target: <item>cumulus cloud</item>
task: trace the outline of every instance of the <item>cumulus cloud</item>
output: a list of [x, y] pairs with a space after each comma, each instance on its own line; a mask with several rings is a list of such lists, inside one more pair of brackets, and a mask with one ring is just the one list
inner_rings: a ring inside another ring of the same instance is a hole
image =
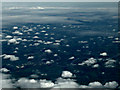
[[16, 43], [16, 39], [11, 39], [7, 42], [12, 43]]
[[115, 66], [116, 60], [111, 59], [107, 59], [107, 62], [105, 62], [105, 67], [110, 68], [116, 67]]
[[73, 56], [68, 59], [72, 60], [76, 58], [75, 57]]
[[42, 30], [41, 32], [47, 32], [43, 30]]
[[12, 80], [10, 79], [6, 79], [10, 76], [9, 75], [1, 74], [0, 72], [0, 77], [2, 76], [2, 78], [0, 78], [1, 80], [2, 79], [1, 81], [0, 79], [0, 88], [2, 90], [1, 88], [13, 88]]
[[116, 88], [118, 85], [119, 84], [115, 81], [110, 82], [105, 83], [105, 85], [104, 86], [108, 88]]
[[54, 86], [54, 83], [51, 81], [45, 80], [47, 79], [40, 80], [30, 79], [24, 78], [20, 78], [16, 83], [16, 85], [22, 88], [50, 88]]
[[83, 61], [84, 62], [77, 64], [80, 65], [85, 65], [90, 66], [98, 62], [97, 61], [95, 58], [92, 57], [88, 59], [89, 60]]
[[49, 49], [45, 50], [46, 53], [51, 53], [53, 52]]
[[39, 88], [40, 85], [39, 84], [36, 80], [33, 79], [21, 78], [16, 82], [16, 86], [23, 88]]
[[54, 54], [55, 57], [59, 55], [58, 54]]
[[104, 86], [99, 82], [92, 82], [88, 84], [90, 85], [89, 86], [93, 88], [100, 88]]
[[[52, 81], [44, 79], [37, 80], [33, 79], [23, 78], [25, 77], [18, 79], [20, 80], [17, 80], [13, 85], [12, 80], [6, 78], [10, 77], [8, 76], [10, 75], [0, 73], [0, 76], [3, 75], [2, 79], [0, 83], [2, 83], [3, 87], [2, 85], [0, 88], [4, 87], [5, 88], [13, 88], [14, 85], [14, 87], [27, 88], [51, 88], [51, 89], [52, 90], [52, 88], [116, 88], [118, 85], [118, 83], [116, 81], [106, 82], [105, 85], [104, 85], [97, 81], [91, 82], [87, 85], [78, 85], [80, 84], [76, 83], [76, 80], [72, 79], [64, 79], [60, 77], [61, 78], [56, 79], [55, 83], [52, 82]], [[34, 74], [35, 75], [30, 75], [33, 77], [38, 77], [38, 76]]]
[[99, 54], [102, 56], [107, 56], [107, 53], [105, 52]]
[[31, 78], [38, 78], [39, 76], [35, 74], [30, 75]]
[[5, 68], [1, 68], [0, 71], [0, 90], [2, 90], [2, 88], [13, 88], [13, 85], [15, 84], [13, 84], [11, 79], [9, 77], [11, 76], [8, 74], [3, 74], [3, 72], [9, 72], [9, 70]]
[[10, 59], [10, 61], [15, 61], [19, 60], [19, 57], [17, 57], [13, 55], [4, 55], [3, 59]]
[[25, 42], [29, 40], [26, 39], [21, 40]]
[[14, 31], [16, 32], [12, 32], [12, 34], [18, 35], [22, 35], [24, 34], [19, 31]]
[[13, 37], [9, 35], [8, 35], [4, 38], [10, 39], [11, 38]]
[[6, 68], [2, 68], [1, 67], [0, 72], [5, 72], [5, 73], [10, 71]]
[[50, 88], [54, 86], [54, 83], [51, 81], [47, 81], [46, 79], [44, 80], [40, 80], [40, 87], [45, 88]]
[[68, 77], [72, 77], [73, 75], [71, 72], [67, 71], [63, 71], [61, 76], [65, 78]]
[[48, 61], [47, 60], [45, 64], [49, 64], [47, 65], [54, 63], [54, 61], [52, 60]]
[[48, 41], [43, 44], [52, 44], [54, 42]]
[[18, 38], [15, 40], [21, 41], [22, 39], [23, 38]]
[[118, 85], [119, 84], [115, 81], [110, 82], [106, 82], [105, 85], [102, 85], [100, 82], [96, 81], [95, 82], [91, 82], [87, 85], [80, 85], [80, 88], [83, 88], [81, 87], [86, 88], [116, 88]]
[[99, 64], [96, 64], [91, 67], [95, 68], [99, 67]]
[[56, 82], [55, 83], [54, 89], [55, 88], [79, 88], [79, 84], [77, 84], [74, 80], [70, 79], [68, 79], [58, 78]]
[[35, 39], [40, 38], [37, 36], [32, 37]]
[[60, 45], [60, 43], [53, 43], [53, 45]]
[[14, 28], [13, 26], [13, 29], [17, 29], [19, 28], [15, 26]]
[[30, 59], [34, 59], [34, 56], [29, 56], [27, 59], [32, 60]]

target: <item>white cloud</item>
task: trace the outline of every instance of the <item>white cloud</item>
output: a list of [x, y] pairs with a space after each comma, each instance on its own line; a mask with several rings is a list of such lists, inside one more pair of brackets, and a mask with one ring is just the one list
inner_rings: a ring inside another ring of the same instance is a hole
[[55, 42], [60, 43], [62, 41], [60, 40], [55, 40]]
[[[14, 84], [14, 88], [16, 86], [18, 86], [22, 88], [51, 88], [51, 89], [52, 90], [52, 88], [116, 88], [118, 85], [118, 83], [116, 81], [106, 82], [105, 85], [103, 85], [99, 82], [98, 81], [92, 82], [91, 82], [87, 85], [80, 85], [77, 83], [76, 82], [74, 79], [65, 79], [61, 78], [61, 77], [56, 80], [54, 84], [52, 81], [44, 79], [38, 80], [25, 78], [21, 78], [13, 84], [11, 79], [6, 79], [10, 76], [8, 74], [4, 74], [0, 73], [0, 78], [2, 74], [3, 75], [2, 79], [0, 83], [1, 86], [1, 82], [4, 88], [12, 88]], [[0, 87], [1, 89], [2, 87], [2, 86]], [[35, 76], [36, 78], [36, 75]]]
[[4, 38], [10, 39], [11, 38], [13, 37], [9, 35], [8, 35]]
[[22, 39], [23, 38], [18, 38], [15, 40], [21, 41]]
[[45, 36], [48, 36], [50, 34], [46, 33]]
[[26, 59], [30, 59], [28, 60], [33, 59], [34, 59], [34, 56], [30, 56]]
[[59, 55], [58, 54], [54, 54], [55, 57]]
[[91, 67], [95, 68], [99, 67], [99, 64], [96, 64]]
[[41, 32], [47, 32], [43, 30], [42, 30]]
[[54, 89], [55, 88], [79, 88], [79, 84], [77, 84], [74, 80], [70, 79], [68, 79], [58, 78], [56, 82], [55, 83]]
[[51, 64], [55, 62], [52, 60], [48, 61], [46, 61], [46, 64]]
[[119, 84], [115, 81], [110, 82], [105, 83], [105, 85], [104, 86], [108, 88], [116, 88], [118, 85]]
[[0, 90], [2, 90], [2, 88], [13, 88], [12, 80], [8, 78], [11, 76], [7, 74], [0, 73]]
[[38, 78], [39, 76], [35, 74], [30, 75], [31, 78]]
[[33, 79], [28, 80], [31, 82], [29, 83], [37, 83], [37, 81]]
[[105, 67], [110, 68], [115, 67], [116, 60], [111, 59], [107, 59], [107, 62], [105, 62]]
[[107, 53], [105, 52], [99, 54], [102, 56], [107, 56]]
[[40, 45], [40, 43], [34, 43], [34, 46], [36, 46]]
[[33, 79], [21, 78], [16, 82], [16, 85], [22, 88], [39, 88], [40, 87], [39, 83], [35, 80]]
[[17, 57], [13, 55], [6, 55], [2, 58], [5, 59], [10, 59], [10, 61], [15, 61], [19, 60], [19, 57]]
[[25, 42], [28, 40], [26, 39], [21, 40]]
[[16, 39], [11, 39], [7, 42], [12, 43], [16, 43]]
[[18, 29], [18, 27], [13, 27], [13, 29]]
[[43, 88], [50, 88], [54, 86], [54, 83], [51, 81], [47, 81], [45, 78], [44, 80], [40, 80], [40, 87]]
[[60, 43], [53, 43], [53, 45], [60, 45]]
[[70, 60], [75, 59], [75, 57], [73, 56], [69, 58]]
[[0, 72], [8, 72], [10, 71], [6, 68], [2, 68], [1, 67]]
[[49, 88], [54, 86], [54, 83], [51, 81], [45, 80], [47, 79], [36, 81], [38, 80], [33, 79], [21, 78], [17, 81], [16, 85], [17, 83], [17, 86], [19, 86], [23, 88]]
[[37, 36], [32, 37], [36, 39], [40, 37]]
[[93, 82], [89, 83], [89, 86], [93, 88], [99, 88], [104, 86], [99, 82], [95, 81], [97, 82]]
[[72, 77], [73, 74], [71, 72], [67, 71], [63, 71], [61, 76], [65, 78], [68, 77]]
[[14, 31], [16, 32], [12, 32], [12, 34], [21, 35], [22, 35], [24, 34], [18, 31]]
[[53, 52], [49, 49], [45, 50], [46, 53], [51, 53]]
[[85, 65], [90, 66], [98, 62], [97, 61], [97, 60], [92, 57], [88, 59], [89, 60], [83, 61], [84, 62], [77, 64], [80, 65], [84, 65], [87, 64]]

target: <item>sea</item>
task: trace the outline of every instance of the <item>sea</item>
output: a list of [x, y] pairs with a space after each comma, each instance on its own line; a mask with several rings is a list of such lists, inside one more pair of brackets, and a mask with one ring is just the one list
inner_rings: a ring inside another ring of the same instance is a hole
[[0, 56], [2, 60], [2, 66], [0, 69], [0, 75], [2, 75], [1, 84], [2, 82], [2, 88], [50, 88], [48, 89], [55, 88], [120, 88], [120, 60], [119, 62], [120, 56], [119, 48], [120, 40], [119, 35], [120, 33], [118, 25], [118, 2], [2, 2], [2, 31], [0, 35], [2, 46], [1, 45], [2, 52]]

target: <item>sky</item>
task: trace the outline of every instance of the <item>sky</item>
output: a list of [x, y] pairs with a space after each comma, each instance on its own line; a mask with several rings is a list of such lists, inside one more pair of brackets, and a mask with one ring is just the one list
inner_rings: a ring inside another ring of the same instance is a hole
[[118, 2], [120, 0], [0, 0], [0, 1], [5, 2]]

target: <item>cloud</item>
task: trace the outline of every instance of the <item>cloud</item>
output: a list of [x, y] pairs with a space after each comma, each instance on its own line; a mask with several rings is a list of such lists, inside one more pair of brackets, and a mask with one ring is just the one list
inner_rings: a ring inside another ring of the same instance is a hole
[[58, 78], [56, 82], [55, 83], [54, 89], [55, 88], [79, 88], [79, 84], [77, 84], [74, 80], [70, 79], [68, 79]]
[[99, 66], [99, 64], [96, 64], [91, 67], [95, 68], [98, 68]]
[[89, 82], [89, 86], [93, 88], [99, 88], [104, 86], [99, 82], [91, 82], [90, 84]]
[[35, 39], [36, 39], [40, 38], [37, 36], [32, 37]]
[[116, 88], [118, 85], [119, 84], [115, 81], [110, 82], [105, 83], [105, 85], [104, 86], [108, 88]]
[[99, 54], [102, 56], [107, 56], [107, 53], [105, 52]]
[[39, 84], [36, 80], [33, 79], [21, 78], [16, 82], [16, 86], [23, 88], [39, 88], [40, 85]]
[[32, 60], [30, 59], [34, 59], [34, 56], [29, 56], [27, 59]]
[[47, 60], [45, 64], [49, 64], [47, 65], [54, 63], [54, 61], [52, 60], [48, 61]]
[[9, 35], [8, 35], [4, 38], [10, 39], [11, 38], [13, 37]]
[[12, 34], [18, 35], [22, 35], [24, 34], [19, 31], [14, 31], [16, 32], [12, 32]]
[[44, 80], [40, 80], [40, 87], [45, 88], [50, 88], [54, 86], [54, 83], [51, 81]]
[[49, 49], [45, 50], [44, 52], [48, 53], [52, 53], [53, 52]]
[[23, 88], [49, 88], [54, 86], [54, 83], [51, 81], [49, 81], [45, 79], [41, 80], [43, 79], [36, 81], [38, 80], [33, 79], [21, 78], [16, 82], [16, 84], [17, 86]]
[[13, 29], [18, 29], [18, 27], [13, 27]]
[[68, 59], [72, 60], [76, 58], [75, 57], [73, 56]]
[[73, 74], [71, 72], [67, 71], [63, 71], [62, 73], [62, 77], [66, 78], [67, 77], [72, 77]]
[[88, 59], [89, 60], [83, 61], [84, 62], [77, 64], [80, 65], [85, 65], [90, 66], [98, 62], [97, 61], [97, 60], [92, 57]]
[[10, 43], [16, 43], [16, 39], [11, 39], [7, 41]]
[[13, 55], [7, 55], [5, 54], [3, 58], [4, 59], [10, 59], [10, 61], [15, 61], [19, 60], [19, 57], [17, 57]]
[[[13, 85], [11, 78], [10, 80], [10, 75], [8, 74], [3, 74], [10, 71], [9, 70], [5, 68], [1, 68], [0, 71], [0, 90], [2, 90], [2, 88], [13, 88], [14, 87], [14, 83]], [[5, 73], [2, 73], [3, 72]]]
[[2, 68], [1, 67], [0, 72], [5, 72], [5, 73], [10, 71], [6, 68]]
[[111, 68], [115, 67], [116, 61], [116, 60], [111, 59], [107, 59], [107, 62], [105, 62], [105, 67], [110, 68]]
[[[51, 89], [52, 90], [52, 88], [115, 88], [118, 87], [118, 83], [116, 81], [106, 82], [104, 85], [97, 81], [91, 82], [87, 85], [78, 85], [80, 84], [76, 83], [76, 80], [72, 79], [64, 79], [60, 77], [57, 79], [56, 80], [53, 84], [53, 82], [49, 80], [43, 79], [38, 80], [25, 78], [23, 77], [17, 80], [16, 82], [12, 83], [13, 80], [8, 78], [11, 76], [8, 74], [6, 74], [0, 73], [0, 77], [2, 76], [2, 78], [0, 78], [0, 79], [3, 79], [1, 80], [0, 81], [1, 81], [0, 84], [1, 85], [0, 88], [13, 88], [17, 87], [24, 88], [51, 88]], [[35, 76], [36, 78], [36, 75]]]

